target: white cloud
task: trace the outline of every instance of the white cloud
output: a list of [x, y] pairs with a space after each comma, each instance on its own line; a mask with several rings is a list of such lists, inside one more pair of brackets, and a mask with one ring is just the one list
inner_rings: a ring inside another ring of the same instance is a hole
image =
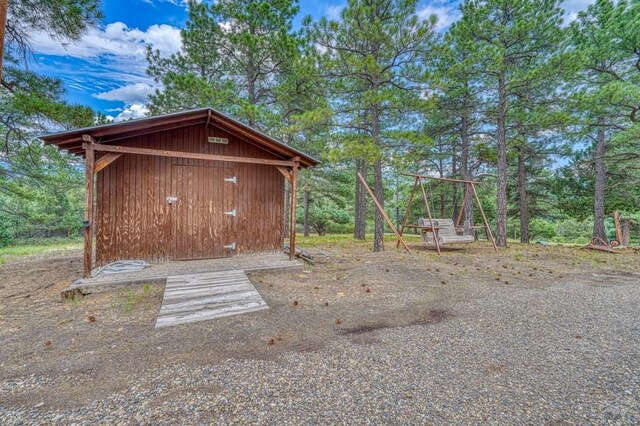
[[130, 105], [138, 103], [146, 103], [150, 94], [154, 94], [155, 88], [147, 83], [135, 83], [116, 88], [108, 91], [99, 93], [93, 96], [99, 99], [113, 101], [120, 101]]
[[123, 121], [140, 118], [144, 118], [149, 114], [149, 110], [147, 106], [142, 104], [133, 104], [125, 107], [122, 112], [115, 117], [113, 117], [113, 122]]
[[578, 12], [586, 10], [588, 6], [595, 3], [595, 0], [566, 0], [562, 5], [565, 11], [565, 22], [569, 23], [575, 20], [578, 16]]
[[147, 112], [140, 106], [145, 103], [155, 87], [152, 78], [147, 75], [146, 46], [150, 44], [165, 57], [180, 50], [181, 46], [180, 30], [170, 25], [153, 25], [144, 30], [130, 27], [121, 22], [114, 22], [103, 27], [88, 30], [77, 43], [65, 44], [53, 39], [44, 33], [31, 34], [33, 50], [39, 55], [44, 54], [61, 57], [50, 62], [41, 68], [64, 79], [66, 86], [79, 92], [90, 93], [97, 99], [122, 102], [125, 109], [114, 120], [124, 120], [139, 116]]
[[[169, 3], [178, 6], [186, 7], [188, 4], [188, 0], [141, 0], [142, 2], [150, 4], [159, 3]], [[202, 2], [202, 0], [195, 0], [197, 4]]]
[[[430, 15], [435, 14], [438, 18], [436, 26], [436, 30], [441, 31], [445, 30], [452, 24], [461, 18], [459, 7], [460, 2], [449, 2], [442, 0], [434, 0], [418, 11], [418, 16], [422, 19], [427, 19]], [[591, 4], [595, 3], [595, 0], [565, 0], [562, 5], [565, 11], [565, 22], [570, 22], [576, 19], [578, 12], [584, 10]]]
[[462, 17], [456, 5], [448, 6], [438, 6], [428, 5], [417, 12], [419, 18], [426, 20], [432, 15], [437, 15], [437, 22], [435, 28], [438, 31], [445, 30], [453, 23]]
[[328, 19], [333, 20], [339, 20], [341, 12], [345, 6], [344, 4], [339, 4], [341, 5], [330, 5], [325, 8], [325, 14]]
[[144, 31], [137, 28], [131, 28], [122, 22], [114, 22], [103, 28], [95, 28], [88, 30], [78, 42], [70, 44], [53, 39], [46, 33], [38, 33], [32, 34], [32, 47], [36, 53], [63, 56], [68, 56], [76, 58], [94, 58], [104, 55], [112, 55], [122, 57], [145, 59], [145, 45], [150, 44], [164, 55], [169, 55], [180, 50], [181, 45], [180, 30], [172, 26], [164, 24], [151, 26]]

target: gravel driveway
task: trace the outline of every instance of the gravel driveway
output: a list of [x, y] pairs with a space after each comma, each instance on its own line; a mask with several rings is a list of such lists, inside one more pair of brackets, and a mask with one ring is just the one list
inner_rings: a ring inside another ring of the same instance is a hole
[[[393, 325], [372, 311], [372, 320], [358, 327], [337, 327], [337, 332], [320, 348], [298, 344], [298, 351], [287, 348], [277, 340], [252, 356], [190, 359], [168, 357], [160, 363], [150, 354], [148, 364], [123, 362], [120, 368], [126, 372], [126, 379], [104, 390], [102, 398], [83, 399], [80, 390], [102, 386], [94, 368], [57, 374], [8, 375], [0, 380], [0, 419], [2, 424], [220, 424], [456, 424], [640, 424], [640, 273], [629, 271], [618, 275], [610, 269], [604, 280], [597, 271], [569, 277], [564, 281], [542, 286], [512, 284], [500, 285], [471, 277], [468, 283], [440, 285], [439, 298], [425, 306], [422, 302], [402, 299], [406, 311], [428, 308], [420, 319]], [[65, 404], [42, 397], [51, 388], [79, 389], [77, 396], [70, 392]], [[283, 277], [260, 278], [264, 288]], [[189, 325], [179, 332], [189, 333]]]

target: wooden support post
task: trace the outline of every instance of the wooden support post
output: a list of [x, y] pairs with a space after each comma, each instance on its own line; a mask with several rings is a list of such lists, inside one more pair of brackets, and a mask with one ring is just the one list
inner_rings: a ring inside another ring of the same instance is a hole
[[459, 214], [456, 223], [456, 227], [459, 228], [462, 217], [465, 211], [466, 202], [467, 202], [469, 194], [469, 183], [465, 183], [464, 195], [463, 200]]
[[375, 195], [368, 185], [366, 181], [358, 171], [357, 175], [360, 180], [374, 202], [377, 208], [380, 212], [390, 228], [391, 228], [395, 235], [402, 244], [405, 251], [410, 252], [410, 250], [406, 244], [404, 240], [395, 227], [385, 211], [382, 206], [376, 198]]
[[293, 160], [293, 164], [291, 174], [291, 181], [290, 226], [290, 239], [289, 248], [290, 260], [294, 260], [296, 252], [296, 219], [297, 197], [297, 186], [298, 172], [300, 157], [295, 157]]
[[287, 168], [280, 166], [276, 166], [277, 168], [280, 172], [286, 179], [287, 181], [291, 183], [292, 178], [291, 173]]
[[435, 246], [438, 254], [441, 255], [441, 252], [439, 243], [437, 230], [433, 227], [433, 220], [430, 209], [427, 195], [426, 194], [422, 180], [421, 176], [416, 176], [421, 188], [422, 193], [429, 220], [429, 223]]
[[84, 244], [83, 277], [86, 278], [91, 278], [93, 243], [93, 238], [94, 198], [94, 179], [95, 151], [90, 148], [85, 150], [85, 220], [83, 225], [84, 227]]
[[122, 154], [120, 153], [107, 153], [95, 161], [95, 169], [94, 171], [96, 174], [104, 169], [108, 166], [113, 162], [122, 156]]
[[[418, 182], [418, 178], [415, 178], [413, 187], [409, 198], [408, 203], [403, 220], [402, 225], [399, 231], [400, 236], [402, 237], [410, 211], [412, 203], [417, 186]], [[397, 240], [396, 248], [399, 248], [400, 244], [400, 239]]]
[[475, 198], [484, 221], [485, 229], [488, 238], [491, 242], [496, 253], [498, 252], [497, 247], [485, 214], [482, 205], [475, 189], [475, 185], [471, 181], [470, 186]]

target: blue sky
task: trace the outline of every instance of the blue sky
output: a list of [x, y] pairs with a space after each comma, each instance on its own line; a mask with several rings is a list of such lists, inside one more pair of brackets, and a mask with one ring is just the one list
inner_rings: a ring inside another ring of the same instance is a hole
[[[186, 19], [185, 0], [103, 0], [104, 19], [99, 28], [90, 29], [77, 44], [64, 45], [44, 34], [33, 34], [34, 61], [30, 67], [37, 72], [63, 79], [67, 93], [67, 98], [70, 102], [87, 105], [117, 119], [135, 118], [144, 115], [147, 97], [156, 87], [146, 74], [145, 45], [152, 44], [166, 56], [180, 49], [179, 31]], [[459, 0], [422, 0], [418, 8], [418, 15], [425, 18], [434, 13], [439, 17], [438, 30], [443, 31], [459, 17], [457, 9]], [[301, 11], [297, 20], [298, 25], [303, 16], [310, 15], [316, 18], [325, 16], [336, 19], [347, 0], [300, 0]], [[571, 20], [577, 11], [582, 10], [594, 0], [567, 0], [564, 7], [567, 12], [567, 19]]]

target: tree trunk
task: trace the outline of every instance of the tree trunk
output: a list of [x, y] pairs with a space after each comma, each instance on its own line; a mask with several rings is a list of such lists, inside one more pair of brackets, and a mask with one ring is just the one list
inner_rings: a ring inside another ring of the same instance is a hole
[[[383, 240], [384, 236], [384, 219], [381, 213], [378, 209], [375, 209], [375, 221], [374, 244], [374, 252], [379, 252], [384, 250]], [[382, 176], [382, 160], [376, 160], [374, 164], [374, 193], [380, 204], [384, 209], [383, 181]]]
[[[445, 193], [441, 184], [440, 188], [439, 200], [440, 198], [440, 213], [439, 218], [446, 218], [445, 207]], [[444, 179], [444, 167], [442, 155], [442, 145], [440, 142], [439, 147], [439, 158], [438, 162], [439, 166], [439, 177]]]
[[[461, 125], [461, 144], [460, 173], [463, 180], [472, 180], [472, 177], [469, 171], [469, 150], [470, 146], [469, 137], [469, 123], [468, 112], [465, 110], [462, 116]], [[464, 220], [469, 222], [470, 226], [474, 226], [473, 213], [473, 197], [471, 193], [468, 193], [465, 203], [463, 207], [464, 211]], [[465, 106], [467, 102], [468, 93], [465, 93]], [[465, 192], [469, 190], [469, 188], [465, 188]]]
[[521, 243], [529, 243], [529, 215], [528, 200], [527, 181], [525, 149], [522, 145], [518, 149], [518, 185], [519, 197], [518, 201], [519, 203], [520, 225], [520, 239]]
[[[374, 193], [381, 207], [384, 208], [383, 180], [382, 171], [382, 161], [379, 157], [374, 163]], [[384, 234], [384, 219], [379, 209], [375, 209], [374, 245], [374, 252], [379, 252], [384, 250], [383, 242]], [[372, 106], [371, 117], [371, 135], [374, 142], [377, 146], [380, 146], [380, 118], [379, 105], [375, 104]]]
[[498, 153], [497, 168], [497, 206], [496, 221], [497, 225], [496, 240], [496, 245], [500, 247], [506, 247], [507, 243], [507, 154], [506, 131], [506, 111], [507, 107], [506, 90], [505, 71], [500, 71], [498, 79], [498, 100], [497, 123], [497, 149]]
[[[256, 68], [254, 62], [253, 52], [251, 49], [248, 53], [247, 62], [246, 72], [247, 84], [247, 92], [249, 104], [253, 106], [257, 104], [257, 99], [255, 83], [256, 81]], [[254, 127], [256, 126], [256, 117], [254, 116], [253, 111], [248, 119], [249, 126]], [[250, 28], [250, 32], [253, 36], [255, 33], [254, 28]]]
[[303, 209], [303, 236], [308, 237], [310, 233], [309, 218], [309, 204], [310, 192], [309, 185], [308, 180], [305, 184], [304, 194]]
[[[454, 222], [457, 218], [459, 213], [458, 202], [458, 184], [453, 183], [452, 208], [452, 213], [451, 217]], [[455, 153], [452, 156], [452, 174], [455, 178], [458, 172], [457, 162]], [[455, 146], [454, 149], [455, 152]]]
[[605, 225], [605, 195], [606, 173], [605, 157], [606, 149], [606, 139], [604, 130], [599, 130], [597, 136], [594, 164], [595, 172], [594, 205], [594, 219], [593, 238], [599, 238], [606, 242], [607, 240]]
[[360, 181], [357, 177], [357, 172], [360, 172], [366, 181], [368, 167], [365, 160], [356, 160], [355, 198], [354, 231], [354, 238], [358, 240], [365, 240], [366, 236], [366, 190]]
[[0, 82], [2, 79], [3, 75], [2, 71], [3, 63], [4, 47], [6, 27], [7, 16], [8, 0], [0, 0]]

